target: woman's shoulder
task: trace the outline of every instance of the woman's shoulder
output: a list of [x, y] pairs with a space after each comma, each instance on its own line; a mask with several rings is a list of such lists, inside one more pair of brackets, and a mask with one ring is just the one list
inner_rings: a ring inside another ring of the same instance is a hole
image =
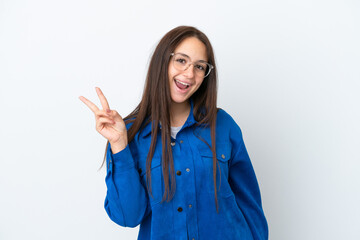
[[124, 120], [127, 130], [129, 130], [129, 129], [133, 124], [136, 118], [134, 117], [132, 118], [128, 118], [124, 119]]
[[231, 115], [223, 109], [222, 108], [218, 108], [217, 113], [217, 123], [221, 125], [225, 125], [230, 127], [234, 125], [237, 126], [237, 124]]
[[[136, 122], [136, 116], [131, 116], [133, 117], [128, 117], [124, 118], [125, 124], [128, 132], [130, 128], [131, 130], [130, 131], [137, 131], [133, 134], [135, 134], [135, 138], [144, 137], [145, 137], [151, 133], [151, 124], [149, 120], [149, 117], [147, 117], [140, 123]], [[134, 129], [131, 129], [133, 127]]]
[[242, 131], [239, 126], [231, 115], [223, 109], [219, 108], [217, 114], [216, 126], [217, 138], [220, 138], [219, 142], [225, 142], [229, 139], [235, 142], [242, 141]]
[[231, 115], [223, 109], [219, 108], [218, 108], [216, 124], [217, 126], [217, 133], [218, 131], [223, 132], [225, 132], [230, 135], [238, 135], [238, 134], [242, 135], [242, 131], [240, 127]]
[[[137, 115], [135, 114], [131, 114], [129, 115], [123, 119], [125, 123], [127, 129], [128, 131], [131, 127], [136, 121]], [[142, 123], [140, 128], [146, 125], [148, 118], [148, 116]]]

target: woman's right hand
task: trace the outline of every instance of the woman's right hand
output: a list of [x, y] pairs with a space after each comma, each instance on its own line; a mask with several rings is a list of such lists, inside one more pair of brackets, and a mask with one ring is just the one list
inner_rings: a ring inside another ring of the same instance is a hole
[[80, 95], [79, 99], [86, 104], [95, 115], [96, 125], [96, 130], [104, 137], [110, 142], [113, 154], [120, 151], [126, 147], [128, 142], [127, 137], [127, 130], [124, 122], [122, 118], [116, 110], [111, 110], [107, 101], [105, 97], [100, 88], [96, 87], [96, 91], [101, 103], [103, 109], [99, 109], [96, 105], [84, 97]]

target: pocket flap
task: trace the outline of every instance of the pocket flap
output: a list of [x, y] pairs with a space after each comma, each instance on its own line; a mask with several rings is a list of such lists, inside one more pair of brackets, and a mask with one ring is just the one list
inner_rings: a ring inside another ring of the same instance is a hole
[[[216, 152], [217, 158], [219, 161], [225, 162], [229, 160], [231, 156], [231, 149], [230, 144], [217, 144], [216, 148]], [[210, 157], [211, 159], [212, 155], [213, 157], [211, 149], [204, 143], [204, 144], [199, 145], [198, 148], [201, 156], [206, 157]]]

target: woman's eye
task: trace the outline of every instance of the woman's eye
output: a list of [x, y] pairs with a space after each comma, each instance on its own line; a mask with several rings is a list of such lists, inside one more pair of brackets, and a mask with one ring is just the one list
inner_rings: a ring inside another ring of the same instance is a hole
[[186, 62], [186, 60], [182, 58], [178, 58], [177, 60], [176, 58], [176, 61], [182, 64], [185, 64]]
[[205, 71], [205, 66], [203, 66], [199, 64], [198, 65], [197, 63], [196, 68], [201, 71]]

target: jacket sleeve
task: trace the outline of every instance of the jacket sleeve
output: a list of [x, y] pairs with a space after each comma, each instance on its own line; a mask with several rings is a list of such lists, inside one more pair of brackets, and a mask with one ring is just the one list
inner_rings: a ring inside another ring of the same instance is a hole
[[141, 183], [139, 174], [136, 168], [132, 154], [128, 145], [121, 151], [115, 154], [112, 154], [110, 142], [106, 154], [107, 172], [105, 180], [107, 188], [107, 192], [104, 206], [107, 213], [111, 220], [120, 225], [126, 227], [135, 227], [140, 224], [143, 218], [149, 213], [148, 198], [144, 187]]
[[236, 201], [244, 216], [255, 240], [268, 240], [268, 226], [262, 207], [260, 191], [254, 170], [244, 143], [241, 130], [237, 124], [234, 121], [230, 132], [231, 140], [233, 147], [232, 159], [230, 163], [229, 176], [229, 183], [235, 195]]

